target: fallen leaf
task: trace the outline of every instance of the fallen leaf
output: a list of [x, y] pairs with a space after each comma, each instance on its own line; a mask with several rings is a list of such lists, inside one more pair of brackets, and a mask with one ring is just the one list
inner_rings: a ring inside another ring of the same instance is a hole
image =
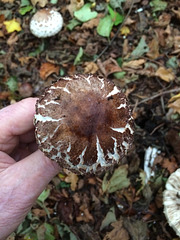
[[110, 225], [112, 223], [118, 221], [116, 219], [115, 212], [115, 208], [113, 207], [111, 208], [110, 208], [108, 212], [102, 222], [100, 227], [100, 231], [101, 231], [106, 227]]
[[100, 13], [101, 14], [98, 14], [96, 18], [89, 20], [89, 21], [82, 24], [81, 29], [91, 29], [98, 26], [100, 19], [104, 17], [104, 14]]
[[172, 102], [178, 99], [180, 99], [180, 93], [177, 94], [170, 98], [169, 102]]
[[67, 5], [66, 9], [68, 10], [71, 16], [72, 18], [73, 16], [75, 11], [83, 7], [84, 3], [84, 0], [71, 0], [69, 5]]
[[168, 25], [170, 23], [171, 19], [171, 15], [167, 13], [163, 12], [161, 16], [160, 14], [158, 21], [155, 21], [154, 25], [158, 27], [164, 27]]
[[13, 3], [15, 1], [13, 0], [1, 0], [1, 2], [6, 3]]
[[129, 236], [127, 231], [123, 226], [122, 220], [118, 220], [120, 221], [117, 221], [111, 224], [111, 225], [113, 228], [113, 230], [111, 232], [107, 233], [103, 239], [104, 240], [121, 240], [121, 239], [125, 240], [129, 240]]
[[170, 174], [174, 172], [178, 167], [177, 163], [175, 159], [176, 158], [171, 157], [171, 159], [165, 158], [163, 160], [162, 167], [167, 169], [170, 173]]
[[40, 77], [44, 80], [53, 73], [56, 73], [58, 76], [60, 68], [60, 67], [48, 62], [44, 63], [43, 63], [40, 68], [39, 73], [40, 71]]
[[84, 73], [92, 73], [93, 74], [97, 72], [99, 68], [98, 67], [96, 63], [92, 62], [86, 62], [85, 61], [84, 66], [85, 64]]
[[147, 227], [147, 223], [146, 223], [142, 221], [131, 218], [123, 218], [123, 224], [125, 228], [128, 232], [131, 237], [131, 239], [136, 240], [144, 240], [148, 238], [147, 233], [148, 235], [147, 231], [148, 233]]
[[71, 190], [74, 191], [76, 190], [78, 181], [78, 176], [74, 173], [66, 169], [64, 171], [67, 175], [64, 180], [66, 183], [70, 183], [71, 185]]
[[129, 67], [127, 68], [138, 69], [142, 68], [142, 66], [145, 62], [145, 60], [143, 59], [139, 59], [137, 60], [133, 60], [128, 62], [124, 62], [122, 66], [122, 68]]
[[176, 17], [180, 19], [180, 7], [176, 10], [175, 8], [171, 10], [178, 16]]
[[19, 22], [15, 19], [11, 19], [13, 20], [4, 21], [3, 23], [5, 26], [8, 33], [11, 33], [15, 31], [19, 31], [18, 32], [22, 30], [22, 29]]
[[34, 57], [28, 56], [22, 56], [24, 57], [20, 57], [18, 60], [20, 61], [21, 65], [22, 66], [29, 63], [30, 61], [30, 60], [34, 59]]
[[31, 0], [32, 5], [35, 6], [36, 6], [36, 4], [40, 6], [41, 7], [45, 7], [48, 2], [48, 0]]
[[83, 22], [85, 22], [89, 21], [89, 20], [97, 17], [97, 12], [95, 11], [91, 11], [91, 3], [86, 3], [83, 7], [78, 10], [74, 12], [74, 16], [80, 21]]
[[120, 30], [121, 34], [126, 36], [130, 33], [130, 29], [126, 26], [123, 26]]
[[175, 76], [172, 69], [171, 68], [167, 68], [169, 69], [163, 67], [159, 67], [156, 72], [155, 75], [156, 76], [160, 77], [161, 79], [167, 82], [173, 81], [175, 78]]
[[176, 112], [180, 114], [180, 99], [178, 99], [172, 103], [169, 104], [168, 107], [173, 109], [174, 113], [176, 113]]
[[127, 178], [128, 171], [128, 167], [127, 165], [123, 165], [115, 169], [115, 170], [112, 176], [109, 179], [109, 173], [106, 173], [103, 179], [102, 186], [102, 188], [103, 192], [112, 193], [118, 190], [120, 190], [124, 188], [126, 188], [130, 185], [130, 181], [128, 177]]
[[148, 47], [149, 45], [149, 51], [147, 52], [147, 56], [152, 59], [155, 59], [159, 57], [159, 45], [158, 38], [154, 38], [149, 44]]
[[142, 56], [149, 51], [149, 48], [145, 41], [145, 37], [143, 36], [140, 40], [137, 46], [133, 51], [131, 54], [131, 57], [136, 58], [138, 58]]
[[76, 217], [76, 221], [79, 222], [81, 222], [82, 221], [87, 223], [94, 220], [93, 216], [91, 215], [86, 205], [87, 204], [82, 204], [84, 205], [81, 205], [79, 209], [80, 211], [80, 212], [79, 216]]

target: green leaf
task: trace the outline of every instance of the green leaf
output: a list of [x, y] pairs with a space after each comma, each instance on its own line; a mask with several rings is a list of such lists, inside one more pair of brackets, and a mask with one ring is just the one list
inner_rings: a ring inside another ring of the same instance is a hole
[[113, 10], [110, 6], [108, 6], [108, 10], [112, 19], [113, 22], [115, 26], [123, 22], [124, 18], [124, 17], [117, 12]]
[[108, 212], [102, 222], [100, 227], [100, 231], [104, 229], [104, 228], [108, 226], [112, 223], [118, 220], [116, 220], [115, 212], [115, 208], [113, 207], [111, 208], [110, 208], [109, 212]]
[[105, 16], [104, 18], [100, 19], [100, 21], [97, 27], [97, 30], [98, 34], [104, 37], [109, 37], [113, 26], [114, 24], [110, 15]]
[[58, 0], [50, 0], [50, 3], [53, 4], [57, 4], [58, 2]]
[[8, 87], [11, 92], [16, 92], [14, 91], [18, 90], [18, 85], [17, 78], [13, 76], [11, 76], [7, 81], [6, 83]]
[[179, 65], [179, 62], [176, 56], [174, 56], [170, 58], [166, 63], [166, 67], [168, 68], [177, 69]]
[[120, 190], [124, 188], [126, 188], [130, 185], [130, 181], [128, 177], [127, 179], [128, 170], [126, 169], [128, 168], [127, 165], [122, 165], [115, 170], [113, 174], [109, 180], [109, 173], [106, 173], [103, 179], [102, 186], [102, 188], [103, 192], [112, 193], [118, 190]]
[[80, 46], [79, 51], [74, 61], [74, 65], [76, 65], [80, 63], [81, 61], [81, 59], [83, 55], [83, 48], [81, 47]]
[[145, 53], [149, 51], [149, 48], [145, 41], [144, 37], [143, 36], [140, 40], [140, 41], [138, 45], [133, 51], [131, 54], [131, 57], [135, 58], [139, 58], [140, 57]]
[[167, 2], [160, 0], [153, 0], [150, 2], [150, 6], [153, 8], [153, 12], [156, 12], [165, 10], [167, 6]]
[[66, 240], [77, 240], [76, 236], [72, 233], [70, 229], [66, 224], [60, 223], [59, 225], [59, 222], [56, 226], [59, 234], [61, 238], [61, 239]]
[[124, 71], [120, 72], [116, 72], [112, 75], [117, 79], [121, 79], [125, 77], [124, 76], [126, 75], [126, 72]]
[[81, 22], [74, 18], [72, 19], [71, 19], [68, 25], [67, 24], [67, 28], [70, 30], [73, 30], [76, 26], [81, 25]]
[[95, 11], [91, 11], [91, 3], [88, 3], [86, 4], [80, 9], [74, 12], [74, 16], [80, 21], [82, 22], [86, 22], [92, 19], [97, 17], [97, 12]]
[[110, 5], [115, 9], [116, 8], [120, 8], [121, 10], [122, 6], [121, 7], [122, 3], [126, 1], [127, 0], [110, 0]]
[[38, 228], [36, 232], [37, 232], [37, 234], [38, 240], [55, 240], [54, 233], [54, 227], [51, 225], [47, 223], [42, 224], [39, 228]]
[[34, 8], [30, 5], [28, 6], [26, 6], [19, 9], [19, 13], [22, 15], [24, 15], [28, 12], [29, 12]]
[[45, 200], [49, 197], [50, 193], [50, 189], [45, 189], [40, 195], [38, 198], [39, 201], [43, 203], [45, 202]]
[[20, 5], [21, 7], [28, 6], [30, 5], [30, 1], [28, 0], [21, 0], [21, 4]]

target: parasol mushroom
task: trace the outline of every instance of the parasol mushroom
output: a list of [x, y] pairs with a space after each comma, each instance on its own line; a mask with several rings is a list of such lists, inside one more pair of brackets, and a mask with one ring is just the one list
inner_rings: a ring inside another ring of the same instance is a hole
[[36, 105], [36, 112], [34, 120], [36, 137], [40, 150], [49, 158], [58, 162], [62, 168], [66, 168], [78, 174], [103, 172], [101, 171], [111, 168], [114, 164], [118, 164], [132, 144], [133, 136], [133, 120], [130, 107], [125, 96], [120, 89], [111, 82], [103, 77], [98, 76], [77, 74], [73, 76], [62, 77], [55, 83], [45, 90], [44, 94], [38, 101]]
[[37, 11], [32, 18], [30, 22], [30, 30], [32, 34], [39, 38], [43, 38], [50, 37], [55, 35], [62, 29], [63, 23], [63, 19], [60, 13], [54, 9], [49, 9], [45, 8]]
[[171, 174], [166, 183], [166, 189], [164, 192], [163, 196], [164, 212], [169, 224], [175, 231], [178, 236], [180, 236], [180, 168]]

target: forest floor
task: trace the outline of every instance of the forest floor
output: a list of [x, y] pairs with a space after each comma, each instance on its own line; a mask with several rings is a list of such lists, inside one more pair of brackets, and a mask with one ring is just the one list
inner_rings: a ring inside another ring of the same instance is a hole
[[[65, 170], [53, 179], [37, 200], [32, 209], [24, 221], [8, 239], [27, 239], [40, 240], [44, 239], [83, 240], [126, 240], [130, 239], [137, 240], [149, 239], [154, 240], [162, 240], [179, 239], [169, 225], [163, 212], [163, 193], [167, 179], [180, 165], [180, 5], [180, 0], [115, 0], [91, 0], [87, 1], [79, 0], [64, 1], [56, 0], [1, 0], [0, 5], [0, 109], [24, 98], [40, 96], [44, 89], [61, 76], [79, 73], [94, 73], [107, 77], [123, 90], [131, 104], [135, 123], [134, 144], [123, 164], [110, 173], [107, 181], [107, 173], [99, 176], [78, 176]], [[56, 35], [47, 39], [40, 39], [32, 35], [29, 29], [29, 22], [36, 10], [45, 6], [50, 8], [55, 7], [62, 14], [64, 21], [63, 29]], [[90, 19], [78, 18], [79, 10], [84, 11], [82, 16], [88, 16]], [[126, 189], [122, 186], [121, 182], [126, 183]]]

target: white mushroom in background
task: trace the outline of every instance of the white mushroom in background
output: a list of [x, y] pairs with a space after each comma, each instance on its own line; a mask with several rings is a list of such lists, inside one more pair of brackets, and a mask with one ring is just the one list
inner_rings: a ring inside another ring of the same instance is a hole
[[49, 9], [45, 8], [37, 11], [32, 18], [30, 22], [30, 30], [32, 34], [39, 38], [45, 38], [50, 37], [55, 35], [62, 29], [63, 23], [63, 19], [60, 13], [54, 9]]
[[111, 82], [105, 78], [92, 75], [85, 75], [77, 74], [77, 75], [60, 78], [57, 82], [50, 86], [36, 104], [36, 113], [34, 121], [35, 125], [35, 130], [37, 142], [41, 151], [52, 160], [57, 161], [62, 168], [67, 168], [73, 172], [80, 174], [101, 172], [110, 168], [115, 164], [118, 164], [131, 146], [133, 139], [133, 120], [131, 110], [126, 98], [122, 91]]
[[180, 168], [175, 171], [175, 172], [171, 174], [167, 181], [166, 185], [166, 189], [164, 192], [163, 198], [164, 208], [164, 212], [169, 224], [175, 231], [178, 236], [180, 236]]

